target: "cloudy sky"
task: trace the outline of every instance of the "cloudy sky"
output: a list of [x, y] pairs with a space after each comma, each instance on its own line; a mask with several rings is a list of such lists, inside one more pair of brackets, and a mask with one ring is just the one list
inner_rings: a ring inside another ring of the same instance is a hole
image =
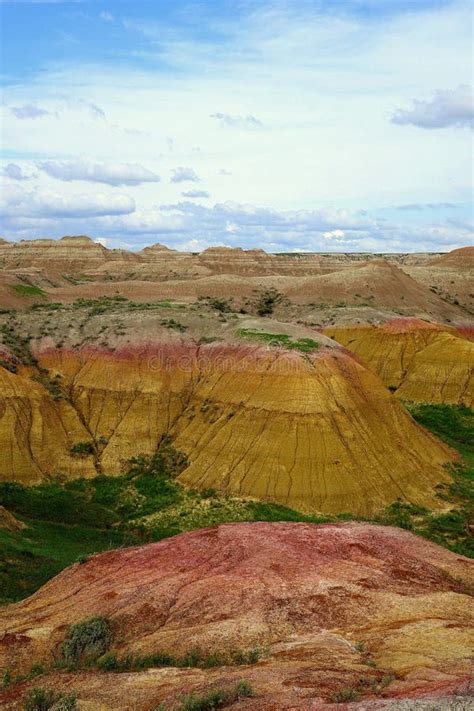
[[195, 251], [214, 244], [262, 248], [272, 251], [443, 251], [472, 243], [472, 133], [474, 118], [471, 91], [472, 9], [466, 0], [117, 0], [0, 0], [2, 40], [1, 235], [12, 240], [85, 233], [109, 246], [136, 249], [155, 242]]

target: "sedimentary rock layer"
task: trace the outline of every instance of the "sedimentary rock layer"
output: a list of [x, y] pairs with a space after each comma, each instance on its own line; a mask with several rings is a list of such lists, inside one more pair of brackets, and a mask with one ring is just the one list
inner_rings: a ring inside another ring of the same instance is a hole
[[38, 482], [51, 475], [63, 474], [69, 477], [90, 476], [97, 474], [91, 460], [78, 460], [71, 456], [70, 449], [75, 442], [88, 440], [89, 436], [87, 430], [72, 405], [65, 400], [55, 401], [50, 394], [43, 386], [26, 375], [15, 374], [0, 366], [0, 479], [9, 479], [26, 484]]
[[337, 341], [359, 356], [401, 399], [418, 402], [456, 404], [462, 404], [472, 408], [474, 401], [474, 342], [463, 336], [465, 332], [415, 319], [398, 319], [382, 325], [361, 325], [325, 328], [324, 333]]
[[[373, 373], [341, 349], [324, 346], [310, 354], [248, 346], [198, 346], [184, 342], [109, 352], [91, 348], [80, 351], [47, 351], [38, 354], [39, 364], [59, 386], [64, 399], [55, 399], [39, 384], [1, 369], [2, 378], [0, 431], [7, 457], [2, 460], [2, 478], [36, 482], [53, 466], [70, 476], [91, 475], [94, 470], [113, 475], [120, 473], [131, 456], [153, 453], [164, 434], [171, 435], [175, 447], [188, 455], [188, 466], [179, 479], [188, 486], [277, 501], [300, 510], [339, 513], [370, 514], [399, 498], [435, 508], [441, 504], [435, 493], [435, 485], [450, 478], [443, 466], [455, 453], [418, 426]], [[94, 453], [77, 458], [69, 450], [74, 443], [92, 442]]]
[[[132, 697], [136, 708], [146, 710], [175, 701], [181, 693], [228, 686], [243, 678], [252, 684], [256, 696], [245, 709], [319, 709], [343, 688], [358, 689], [367, 704], [376, 698], [373, 692], [385, 674], [384, 696], [394, 699], [428, 694], [435, 698], [449, 691], [466, 689], [471, 671], [473, 604], [466, 590], [473, 575], [472, 562], [402, 530], [352, 523], [326, 525], [253, 523], [223, 525], [186, 534], [138, 548], [107, 552], [65, 570], [30, 598], [0, 610], [0, 670], [28, 671], [34, 662], [48, 668], [58, 653], [68, 625], [98, 615], [108, 618], [114, 629], [113, 649], [118, 657], [167, 652], [175, 657], [197, 648], [209, 653], [260, 648], [263, 659], [254, 666], [220, 668], [216, 670], [160, 669], [134, 674], [81, 673], [77, 675], [54, 673], [42, 679], [42, 685], [78, 692], [79, 702], [97, 704], [86, 708], [128, 709]], [[15, 708], [25, 689], [25, 684], [0, 696], [3, 708]]]

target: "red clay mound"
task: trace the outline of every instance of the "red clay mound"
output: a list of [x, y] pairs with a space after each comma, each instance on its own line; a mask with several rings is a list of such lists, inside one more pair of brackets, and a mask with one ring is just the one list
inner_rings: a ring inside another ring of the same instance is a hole
[[469, 269], [474, 269], [474, 246], [468, 246], [453, 250], [429, 261], [429, 266]]
[[[256, 698], [238, 704], [235, 708], [264, 709], [319, 709], [348, 687], [370, 704], [380, 697], [441, 696], [464, 691], [471, 669], [473, 605], [466, 591], [473, 562], [401, 530], [355, 523], [317, 525], [286, 523], [227, 524], [185, 534], [154, 544], [102, 554], [64, 571], [26, 601], [5, 607], [0, 613], [0, 668], [26, 672], [36, 662], [48, 667], [57, 656], [68, 625], [99, 614], [109, 619], [115, 632], [111, 647], [120, 659], [129, 653], [137, 655], [167, 652], [176, 657], [197, 648], [206, 654], [260, 648], [262, 657], [256, 664], [202, 669], [166, 668], [137, 673], [107, 673], [88, 670], [76, 675], [55, 671], [33, 685], [77, 692], [79, 701], [97, 704], [86, 708], [115, 709], [153, 709], [160, 703], [171, 709], [180, 694], [232, 687], [241, 678], [251, 683]], [[16, 708], [30, 681], [0, 695], [1, 708]]]

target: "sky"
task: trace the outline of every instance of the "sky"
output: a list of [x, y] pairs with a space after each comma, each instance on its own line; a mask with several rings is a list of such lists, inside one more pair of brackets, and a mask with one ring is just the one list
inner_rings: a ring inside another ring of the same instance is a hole
[[310, 251], [338, 252], [359, 251], [391, 252], [445, 251], [473, 243], [472, 175], [473, 83], [471, 3], [464, 0], [268, 0], [0, 0], [2, 113], [1, 144], [0, 236], [10, 240], [85, 234], [109, 247], [137, 250], [157, 242], [176, 249], [198, 251], [214, 245], [260, 248], [273, 252]]

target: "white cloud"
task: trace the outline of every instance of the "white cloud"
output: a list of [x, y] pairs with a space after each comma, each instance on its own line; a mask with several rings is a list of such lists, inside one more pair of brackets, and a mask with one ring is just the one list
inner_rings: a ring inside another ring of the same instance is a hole
[[126, 215], [132, 213], [135, 209], [135, 201], [127, 195], [119, 194], [100, 194], [102, 193], [65, 195], [49, 191], [40, 191], [36, 189], [32, 191], [27, 191], [17, 185], [2, 191], [1, 200], [2, 213], [7, 218], [28, 218], [32, 217], [49, 218], [83, 218], [113, 215]]
[[96, 162], [83, 158], [65, 161], [42, 161], [37, 164], [39, 168], [55, 179], [68, 182], [73, 181], [82, 181], [102, 183], [115, 186], [132, 185], [138, 185], [144, 183], [155, 183], [160, 181], [160, 177], [151, 171], [137, 164], [127, 164], [112, 162]]
[[21, 106], [11, 107], [11, 112], [17, 119], [26, 120], [40, 118], [45, 116], [52, 115], [49, 111], [43, 109], [32, 103], [27, 103]]
[[150, 242], [150, 235], [160, 234], [160, 240], [180, 249], [194, 239], [207, 246], [221, 244], [224, 234], [226, 245], [247, 247], [257, 246], [272, 251], [323, 251], [327, 250], [346, 251], [370, 250], [383, 251], [426, 251], [442, 248], [453, 248], [469, 243], [474, 235], [464, 225], [440, 224], [413, 227], [373, 218], [361, 213], [340, 209], [281, 211], [251, 205], [228, 202], [209, 207], [189, 202], [182, 202], [153, 209], [138, 209], [132, 214], [122, 217], [113, 217], [102, 219], [96, 229], [114, 237], [120, 236], [135, 240], [140, 247]]
[[203, 190], [189, 190], [181, 193], [182, 196], [188, 198], [208, 198], [211, 196], [210, 195], [207, 191]]
[[100, 19], [104, 20], [106, 22], [114, 22], [115, 20], [115, 18], [110, 12], [106, 11], [102, 11], [99, 15]]
[[2, 172], [4, 176], [12, 180], [18, 181], [22, 181], [31, 179], [32, 175], [27, 174], [23, 172], [22, 168], [18, 165], [14, 163], [9, 163], [4, 167]]
[[200, 179], [194, 169], [189, 167], [179, 167], [172, 170], [171, 183], [178, 183], [187, 181], [194, 182], [199, 182]]
[[262, 122], [254, 116], [250, 114], [245, 116], [241, 115], [232, 115], [218, 112], [210, 115], [210, 117], [218, 120], [221, 127], [226, 127], [242, 129], [253, 129], [262, 127]]
[[223, 244], [248, 248], [257, 246], [270, 252], [281, 251], [431, 251], [453, 249], [470, 243], [474, 236], [469, 225], [461, 222], [449, 221], [426, 225], [394, 223], [368, 216], [360, 211], [351, 211], [344, 209], [328, 209], [284, 211], [233, 202], [218, 203], [211, 207], [189, 202], [134, 209], [134, 202], [128, 196], [90, 195], [64, 197], [51, 193], [27, 192], [18, 190], [10, 194], [5, 206], [2, 233], [9, 239], [37, 237], [39, 229], [46, 230], [49, 235], [60, 236], [70, 231], [70, 218], [75, 217], [74, 227], [77, 232], [93, 235], [97, 234], [112, 247], [127, 245], [135, 249], [159, 241], [178, 249], [190, 249], [193, 243], [201, 248]]
[[456, 90], [440, 90], [435, 92], [431, 100], [414, 100], [412, 109], [398, 109], [392, 116], [392, 123], [403, 125], [412, 125], [427, 129], [436, 129], [450, 127], [467, 127], [474, 128], [474, 100], [472, 89], [467, 85], [460, 85]]

